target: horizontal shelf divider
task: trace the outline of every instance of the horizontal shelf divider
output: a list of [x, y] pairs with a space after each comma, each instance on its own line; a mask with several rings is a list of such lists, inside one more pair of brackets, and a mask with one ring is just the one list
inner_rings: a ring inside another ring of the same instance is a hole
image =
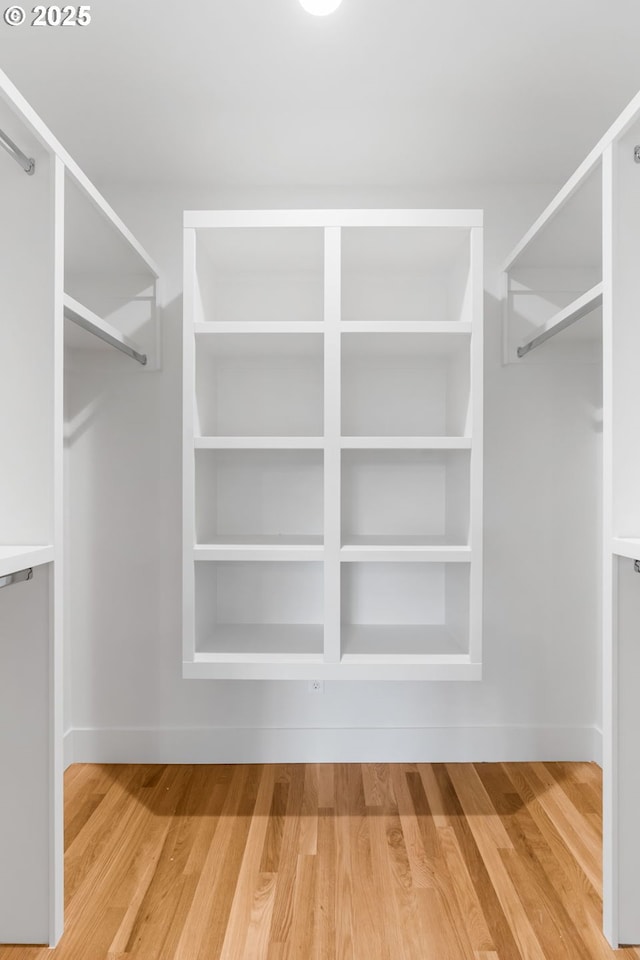
[[381, 665], [400, 664], [447, 665], [451, 666], [469, 664], [469, 654], [404, 654], [391, 652], [387, 654], [344, 654], [341, 660], [341, 664], [359, 664], [366, 663], [370, 665], [377, 664]]
[[325, 442], [323, 437], [273, 437], [267, 436], [263, 437], [225, 436], [216, 437], [212, 436], [200, 437], [194, 437], [194, 448], [199, 449], [272, 449], [276, 450], [295, 449], [305, 450], [316, 449], [324, 449]]
[[230, 651], [217, 653], [196, 653], [196, 662], [200, 663], [241, 664], [278, 664], [299, 663], [322, 664], [323, 658], [322, 654], [294, 653], [281, 653], [277, 652], [271, 653], [251, 653]]
[[415, 544], [381, 545], [347, 545], [342, 546], [340, 553], [341, 562], [395, 562], [470, 563], [472, 559], [472, 549], [468, 546], [435, 546]]
[[472, 324], [468, 322], [452, 321], [364, 321], [344, 321], [340, 322], [340, 328], [343, 333], [413, 333], [430, 334], [436, 336], [444, 334], [470, 335], [472, 331]]
[[232, 321], [226, 322], [214, 321], [194, 323], [194, 332], [199, 335], [232, 334], [251, 334], [288, 333], [303, 334], [310, 333], [314, 334], [323, 333], [325, 328], [324, 322], [320, 321]]
[[535, 348], [600, 307], [603, 301], [603, 286], [600, 282], [573, 301], [567, 306], [558, 312], [548, 321], [537, 335], [517, 349], [517, 355], [521, 358]]
[[194, 561], [296, 561], [315, 560], [320, 561], [324, 559], [324, 546], [320, 544], [299, 545], [291, 544], [204, 544], [194, 546]]
[[25, 568], [46, 564], [54, 560], [54, 545], [0, 545], [0, 578]]
[[635, 560], [640, 558], [640, 538], [618, 538], [612, 539], [612, 553], [615, 555]]
[[384, 680], [409, 681], [421, 680], [438, 681], [478, 681], [482, 679], [482, 664], [472, 661], [468, 655], [436, 655], [399, 661], [373, 655], [345, 655], [339, 663], [330, 663], [318, 658], [299, 659], [295, 660], [285, 655], [281, 659], [269, 658], [266, 662], [238, 661], [235, 656], [227, 662], [205, 653], [196, 653], [194, 660], [183, 661], [183, 676], [188, 679], [282, 679], [285, 667], [287, 680], [302, 680], [315, 679], [359, 681], [380, 681]]
[[455, 449], [464, 450], [471, 449], [472, 441], [470, 437], [393, 436], [346, 436], [341, 438], [341, 448], [346, 449], [425, 449], [444, 450]]
[[67, 294], [64, 294], [63, 304], [64, 316], [85, 330], [143, 365], [147, 364], [147, 356], [142, 352], [142, 348], [133, 340], [79, 302]]
[[431, 209], [427, 210], [369, 209], [334, 210], [328, 209], [291, 209], [287, 210], [215, 210], [189, 210], [184, 212], [184, 227], [198, 229], [228, 228], [313, 227], [420, 227], [462, 228], [481, 227], [483, 223], [483, 211], [479, 209]]

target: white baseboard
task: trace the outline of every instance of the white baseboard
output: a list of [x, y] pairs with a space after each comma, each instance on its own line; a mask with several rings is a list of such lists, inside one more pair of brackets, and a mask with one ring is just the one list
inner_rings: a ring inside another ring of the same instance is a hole
[[65, 737], [65, 766], [75, 763], [213, 763], [344, 762], [507, 762], [530, 761], [602, 761], [602, 732], [593, 726], [512, 726], [392, 728], [143, 728], [107, 729], [77, 728], [69, 730]]

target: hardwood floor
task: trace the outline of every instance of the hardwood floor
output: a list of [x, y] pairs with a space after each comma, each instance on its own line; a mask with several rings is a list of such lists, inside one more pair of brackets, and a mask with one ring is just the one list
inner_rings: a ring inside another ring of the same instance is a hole
[[288, 960], [603, 960], [640, 957], [636, 949], [612, 951], [602, 937], [600, 887], [601, 802], [600, 770], [593, 764], [367, 764], [239, 766], [73, 766], [66, 773], [66, 934], [55, 952], [35, 947], [0, 947], [0, 960]]

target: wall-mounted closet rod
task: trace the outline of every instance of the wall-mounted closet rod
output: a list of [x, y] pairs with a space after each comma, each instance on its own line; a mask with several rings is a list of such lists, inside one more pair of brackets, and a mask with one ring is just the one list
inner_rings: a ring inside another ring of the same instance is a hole
[[65, 304], [64, 309], [64, 316], [93, 335], [135, 360], [143, 366], [147, 364], [147, 355], [138, 351], [133, 347], [112, 335], [87, 316], [73, 309], [69, 304]]
[[23, 570], [8, 574], [0, 577], [0, 588], [2, 588], [19, 582], [31, 580], [33, 577], [33, 568], [28, 568]]
[[541, 333], [528, 342], [517, 349], [517, 356], [521, 358], [546, 341], [589, 314], [602, 305], [603, 300], [602, 291], [602, 283], [599, 283], [555, 315]]
[[0, 144], [16, 161], [29, 176], [35, 174], [35, 159], [27, 157], [7, 135], [0, 128]]

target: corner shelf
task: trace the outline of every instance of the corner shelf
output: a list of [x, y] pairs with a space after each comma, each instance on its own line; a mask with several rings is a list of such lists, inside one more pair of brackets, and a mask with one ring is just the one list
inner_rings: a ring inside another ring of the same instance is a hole
[[478, 211], [223, 211], [185, 213], [184, 464], [183, 676], [229, 679], [294, 679], [299, 678], [474, 680], [481, 678], [482, 524], [482, 226]]

